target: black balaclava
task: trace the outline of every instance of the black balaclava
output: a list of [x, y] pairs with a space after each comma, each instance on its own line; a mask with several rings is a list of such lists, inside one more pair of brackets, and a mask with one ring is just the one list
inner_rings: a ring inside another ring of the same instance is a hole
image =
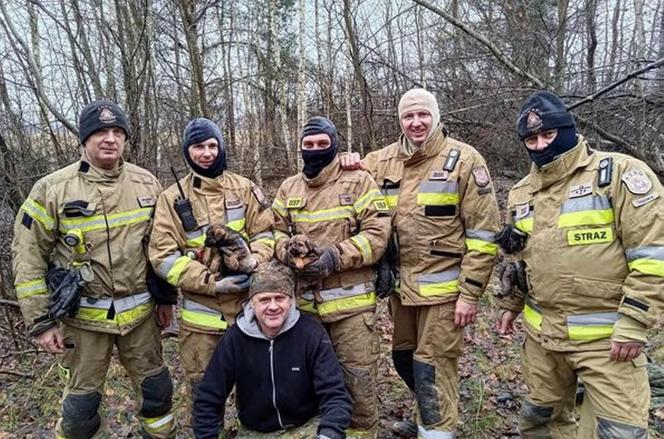
[[521, 108], [517, 122], [517, 132], [522, 141], [531, 136], [552, 129], [558, 129], [557, 135], [550, 145], [541, 151], [534, 151], [527, 149], [530, 158], [537, 166], [541, 167], [551, 162], [557, 157], [570, 150], [577, 144], [577, 134], [574, 119], [558, 96], [548, 91], [538, 91], [529, 97]]
[[[323, 168], [332, 162], [337, 154], [338, 147], [337, 140], [337, 130], [333, 123], [328, 119], [324, 117], [319, 116], [311, 118], [307, 121], [302, 130], [300, 138], [300, 146], [302, 157], [304, 163], [303, 172], [308, 178], [313, 178], [317, 176]], [[305, 150], [301, 148], [302, 140], [304, 137], [317, 134], [327, 134], [330, 139], [330, 147], [323, 150]]]
[[[196, 118], [189, 122], [184, 130], [182, 142], [183, 152], [186, 161], [195, 173], [208, 178], [215, 178], [222, 174], [227, 167], [225, 154], [225, 150], [223, 136], [218, 126], [210, 120], [205, 118]], [[194, 163], [189, 154], [188, 147], [195, 144], [203, 142], [211, 138], [215, 138], [219, 145], [219, 151], [215, 160], [209, 168], [203, 168]]]

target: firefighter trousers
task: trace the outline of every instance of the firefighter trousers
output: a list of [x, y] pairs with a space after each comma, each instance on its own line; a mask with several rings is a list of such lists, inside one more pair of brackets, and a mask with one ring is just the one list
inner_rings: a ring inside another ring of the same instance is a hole
[[458, 412], [459, 393], [458, 388], [458, 360], [462, 353], [463, 343], [463, 329], [455, 325], [454, 320], [455, 302], [433, 305], [411, 306], [403, 306], [399, 297], [394, 294], [390, 300], [390, 308], [394, 322], [393, 345], [393, 360], [398, 373], [414, 393], [417, 404], [417, 412], [418, 436], [425, 439], [429, 437], [442, 438], [453, 438], [459, 417]]
[[609, 350], [566, 352], [552, 351], [544, 348], [535, 340], [527, 336], [522, 349], [524, 378], [530, 392], [522, 405], [520, 427], [523, 438], [576, 438], [578, 434], [575, 421], [566, 408], [575, 394], [579, 377], [585, 385], [585, 395], [592, 410], [583, 409], [582, 416], [593, 416], [593, 420], [581, 419], [582, 424], [594, 423], [597, 437], [605, 439], [647, 438], [648, 411], [650, 402], [650, 392], [646, 368], [646, 357], [643, 353], [632, 361], [620, 362], [609, 360]]
[[105, 433], [99, 411], [104, 385], [114, 346], [117, 348], [118, 358], [130, 377], [136, 392], [142, 436], [158, 439], [175, 437], [175, 425], [172, 410], [173, 384], [168, 370], [163, 363], [160, 332], [154, 318], [151, 316], [126, 335], [110, 334], [76, 328], [63, 323], [62, 328], [65, 345], [69, 346], [60, 360], [60, 372], [66, 384], [63, 396], [62, 415], [56, 426], [56, 435], [57, 439], [77, 437], [103, 437]]

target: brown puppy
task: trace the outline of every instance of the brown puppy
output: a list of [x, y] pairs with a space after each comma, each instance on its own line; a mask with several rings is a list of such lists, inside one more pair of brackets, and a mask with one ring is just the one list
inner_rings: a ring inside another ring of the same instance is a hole
[[253, 267], [249, 268], [250, 262], [253, 258], [247, 242], [240, 233], [231, 229], [224, 225], [211, 225], [207, 230], [206, 235], [205, 246], [218, 249], [222, 259], [224, 267], [231, 272], [250, 272]]
[[320, 248], [306, 236], [301, 234], [295, 234], [288, 242], [288, 248], [287, 248], [289, 260], [293, 267], [299, 270], [303, 270], [309, 264], [315, 261], [320, 256], [321, 252]]

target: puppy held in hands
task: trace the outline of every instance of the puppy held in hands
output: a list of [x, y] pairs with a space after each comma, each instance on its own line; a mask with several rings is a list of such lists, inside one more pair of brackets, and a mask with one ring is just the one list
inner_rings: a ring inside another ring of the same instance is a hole
[[217, 248], [222, 258], [224, 268], [232, 272], [250, 273], [255, 267], [257, 262], [251, 251], [245, 238], [238, 232], [231, 229], [224, 225], [211, 225], [206, 232], [205, 247]]
[[302, 270], [309, 264], [316, 260], [320, 256], [321, 252], [320, 248], [306, 236], [301, 234], [297, 234], [289, 239], [287, 249], [287, 254], [289, 265], [298, 270]]

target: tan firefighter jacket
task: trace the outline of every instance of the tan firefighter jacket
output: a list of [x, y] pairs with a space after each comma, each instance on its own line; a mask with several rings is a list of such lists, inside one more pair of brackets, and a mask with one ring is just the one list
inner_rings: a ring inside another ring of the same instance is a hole
[[664, 190], [648, 165], [629, 156], [592, 150], [580, 135], [577, 146], [550, 164], [540, 169], [533, 165], [529, 175], [514, 186], [508, 197], [508, 216], [517, 228], [529, 234], [526, 247], [518, 256], [526, 262], [530, 292], [524, 300], [515, 296], [501, 302], [503, 308], [524, 312], [526, 331], [545, 347], [554, 350], [583, 350], [606, 349], [611, 338], [618, 341], [646, 341], [645, 331], [661, 313], [664, 298]]
[[390, 214], [384, 198], [369, 174], [363, 171], [342, 171], [337, 157], [312, 180], [300, 173], [289, 178], [281, 184], [272, 206], [275, 213], [276, 258], [286, 263], [286, 244], [289, 237], [297, 233], [306, 235], [320, 247], [335, 246], [340, 250], [341, 271], [323, 279], [322, 288], [300, 291], [298, 302], [301, 309], [318, 314], [324, 322], [331, 322], [375, 308], [376, 300], [373, 265], [384, 253], [390, 230]]
[[400, 142], [407, 141], [403, 134], [398, 142], [366, 156], [364, 162], [380, 187], [393, 211], [393, 228], [398, 235], [400, 291], [401, 300], [404, 305], [421, 305], [442, 303], [456, 300], [459, 294], [468, 302], [475, 303], [487, 286], [497, 252], [494, 236], [499, 227], [499, 212], [492, 183], [484, 159], [473, 147], [446, 136], [442, 127], [427, 141], [409, 158], [400, 154]]
[[[45, 278], [48, 262], [67, 268], [88, 266], [95, 276], [85, 287], [80, 302], [80, 309], [74, 318], [64, 318], [66, 323], [75, 327], [107, 333], [126, 334], [152, 314], [154, 302], [146, 288], [146, 272], [148, 261], [144, 243], [149, 233], [155, 203], [162, 187], [151, 173], [130, 163], [122, 162], [117, 172], [112, 175], [90, 165], [84, 154], [82, 159], [39, 180], [18, 212], [14, 230], [12, 250], [16, 292], [28, 329], [32, 333], [38, 333], [54, 324], [50, 320], [36, 325], [34, 320], [48, 312], [48, 295]], [[72, 244], [77, 238], [80, 244], [74, 246], [66, 244], [66, 240]]]
[[[274, 241], [272, 231], [273, 216], [270, 208], [260, 188], [249, 180], [232, 172], [226, 171], [218, 178], [207, 178], [191, 173], [180, 181], [186, 198], [190, 200], [198, 227], [189, 233], [185, 231], [174, 206], [175, 200], [182, 197], [176, 184], [166, 189], [158, 199], [149, 249], [150, 260], [157, 274], [182, 291], [184, 299], [181, 317], [182, 324], [193, 331], [215, 333], [225, 330], [232, 323], [247, 295], [247, 291], [236, 294], [215, 294], [215, 281], [218, 275], [218, 250], [204, 247], [208, 225], [223, 224], [245, 236], [252, 251], [259, 263], [267, 261], [273, 257]], [[216, 258], [217, 267], [213, 266]]]

